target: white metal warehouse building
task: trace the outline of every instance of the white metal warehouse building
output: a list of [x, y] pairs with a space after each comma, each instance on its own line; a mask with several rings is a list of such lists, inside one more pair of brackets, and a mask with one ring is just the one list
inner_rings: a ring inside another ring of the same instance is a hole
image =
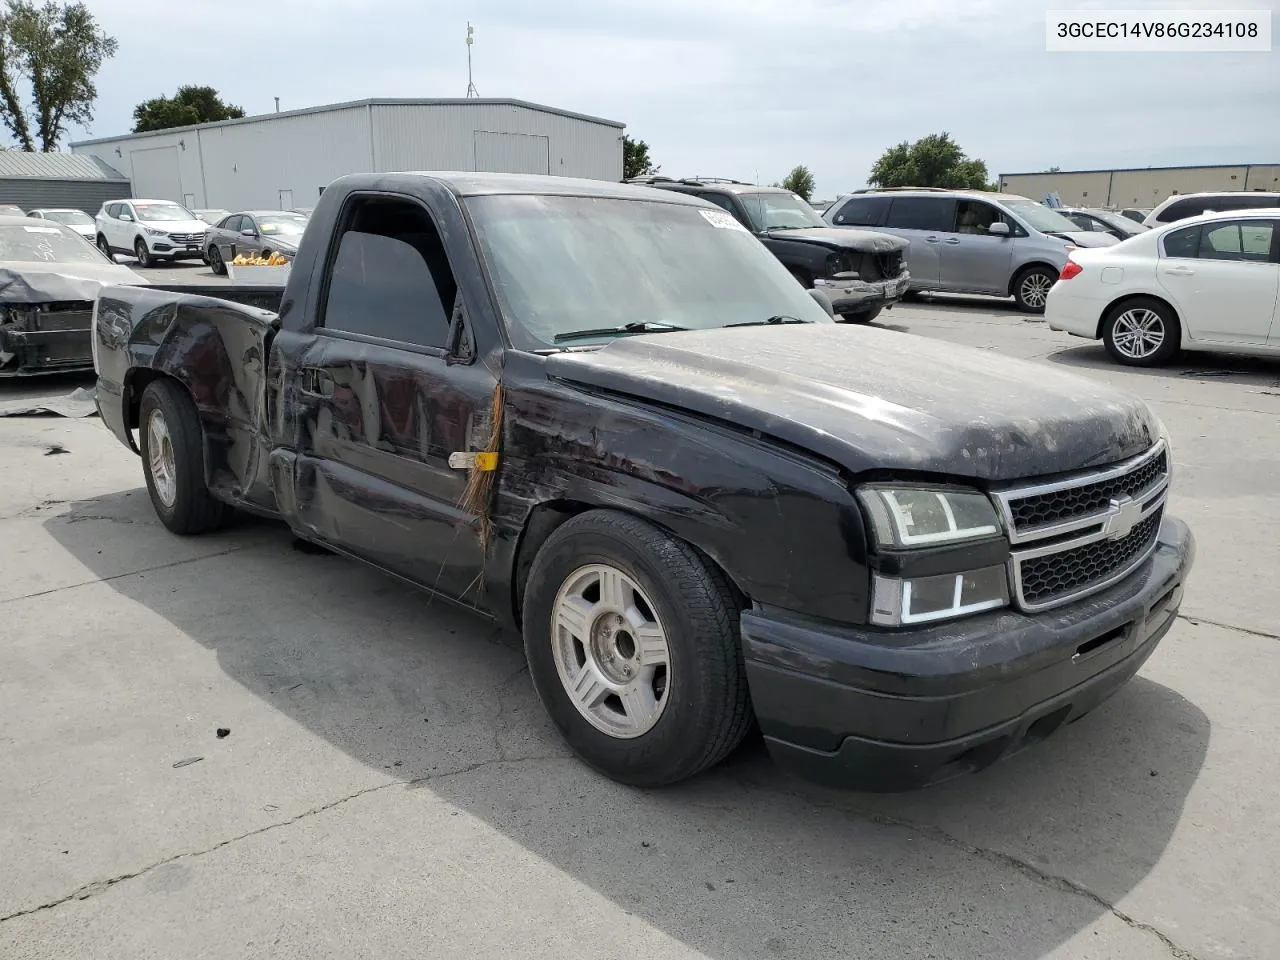
[[535, 173], [620, 181], [623, 174], [623, 124], [515, 99], [366, 100], [70, 144], [72, 153], [94, 157], [130, 178], [134, 197], [180, 201], [191, 208], [276, 209], [314, 206], [325, 185], [347, 173], [433, 170]]

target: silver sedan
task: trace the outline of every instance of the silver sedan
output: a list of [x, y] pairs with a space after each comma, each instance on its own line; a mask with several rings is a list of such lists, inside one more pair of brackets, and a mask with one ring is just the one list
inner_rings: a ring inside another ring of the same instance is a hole
[[205, 241], [204, 256], [215, 274], [225, 275], [226, 265], [240, 255], [269, 257], [274, 252], [292, 260], [309, 218], [299, 214], [287, 211], [249, 211], [234, 213], [224, 218], [208, 232]]

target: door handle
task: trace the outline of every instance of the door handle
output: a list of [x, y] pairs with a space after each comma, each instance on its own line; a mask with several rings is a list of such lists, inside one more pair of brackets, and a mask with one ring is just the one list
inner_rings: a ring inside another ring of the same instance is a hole
[[935, 236], [930, 236], [926, 238], [926, 242], [935, 243], [939, 242], [939, 238]]
[[325, 370], [321, 368], [306, 367], [301, 370], [302, 392], [321, 397], [332, 397], [334, 382], [332, 376]]
[[957, 238], [949, 238], [944, 241], [949, 244], [959, 244], [961, 241]]
[[1192, 276], [1195, 272], [1193, 269], [1185, 267], [1167, 267], [1164, 271], [1167, 275], [1178, 276]]

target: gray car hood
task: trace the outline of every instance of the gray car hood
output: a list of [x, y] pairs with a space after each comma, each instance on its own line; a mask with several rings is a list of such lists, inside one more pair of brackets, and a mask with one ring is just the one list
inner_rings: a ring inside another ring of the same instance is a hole
[[619, 339], [598, 350], [555, 354], [546, 359], [549, 376], [705, 416], [800, 447], [853, 473], [887, 469], [1000, 481], [1042, 476], [1115, 462], [1146, 450], [1159, 438], [1159, 423], [1144, 401], [1100, 383], [1038, 364], [895, 331], [831, 324], [811, 324], [652, 334]]
[[13, 303], [37, 303], [61, 301], [95, 300], [102, 287], [114, 284], [147, 285], [148, 281], [125, 266], [106, 263], [53, 263], [14, 261], [0, 261], [0, 302]]
[[1051, 235], [1061, 237], [1081, 247], [1091, 248], [1108, 247], [1120, 242], [1117, 238], [1107, 233], [1089, 231], [1055, 232]]
[[799, 228], [774, 229], [766, 232], [769, 238], [781, 240], [797, 240], [821, 244], [835, 248], [853, 249], [861, 252], [882, 253], [892, 253], [906, 250], [908, 242], [898, 237], [878, 232], [856, 229], [832, 227], [807, 227]]

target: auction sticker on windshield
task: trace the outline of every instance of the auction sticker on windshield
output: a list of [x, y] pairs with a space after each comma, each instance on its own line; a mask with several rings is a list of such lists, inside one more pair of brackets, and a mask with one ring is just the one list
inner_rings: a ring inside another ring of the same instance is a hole
[[699, 212], [711, 225], [721, 229], [735, 229], [743, 232], [747, 232], [745, 228], [731, 215], [726, 212], [718, 210], [699, 210]]

